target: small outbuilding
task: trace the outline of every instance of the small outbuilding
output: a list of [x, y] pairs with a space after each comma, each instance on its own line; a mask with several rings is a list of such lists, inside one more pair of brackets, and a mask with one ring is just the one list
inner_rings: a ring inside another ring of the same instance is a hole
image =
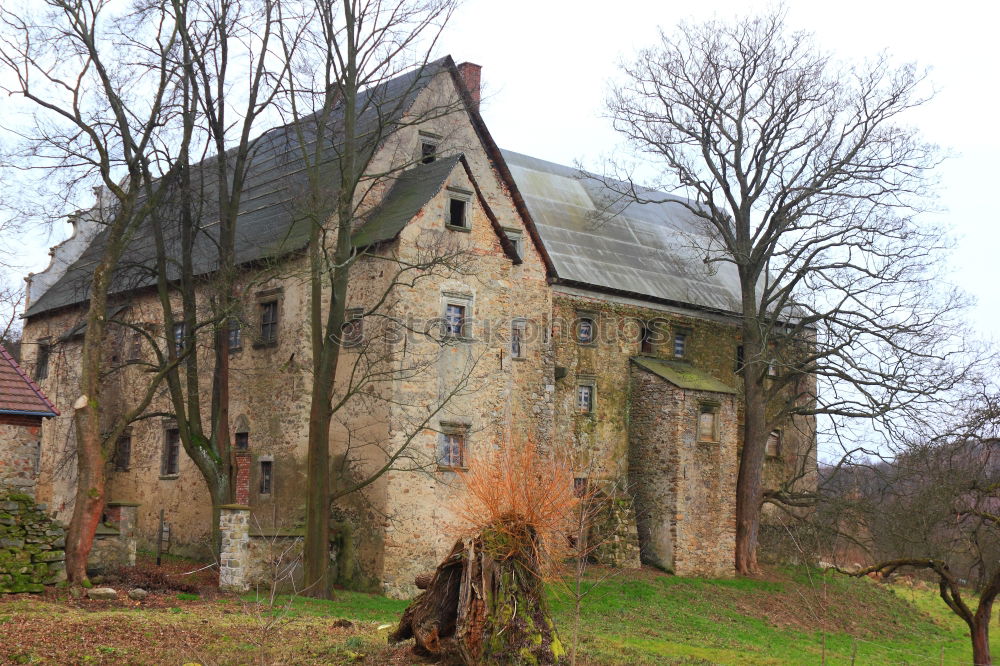
[[0, 344], [0, 486], [15, 491], [33, 495], [36, 482], [39, 454], [40, 428], [44, 419], [56, 416], [60, 413], [34, 381], [27, 375], [4, 347]]

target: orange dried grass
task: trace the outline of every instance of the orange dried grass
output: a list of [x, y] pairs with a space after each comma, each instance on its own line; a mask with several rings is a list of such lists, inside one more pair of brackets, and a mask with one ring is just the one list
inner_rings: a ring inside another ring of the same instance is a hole
[[539, 575], [548, 578], [557, 574], [562, 563], [571, 553], [570, 536], [573, 532], [574, 516], [579, 500], [574, 493], [574, 474], [570, 464], [559, 456], [543, 456], [532, 442], [509, 442], [488, 454], [476, 456], [459, 476], [467, 492], [458, 501], [455, 512], [460, 521], [459, 530], [468, 535], [492, 534], [491, 544], [500, 548], [492, 554], [499, 559], [510, 559], [523, 554], [535, 561]]

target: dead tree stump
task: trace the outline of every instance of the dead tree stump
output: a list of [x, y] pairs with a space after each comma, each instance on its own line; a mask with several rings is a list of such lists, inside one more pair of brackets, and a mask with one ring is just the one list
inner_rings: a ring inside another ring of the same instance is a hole
[[533, 541], [535, 535], [527, 526], [513, 530], [508, 524], [502, 529], [485, 530], [477, 536], [459, 540], [434, 573], [425, 590], [407, 608], [398, 627], [388, 638], [393, 643], [415, 638], [414, 651], [423, 656], [431, 656], [449, 664], [558, 664], [565, 653], [554, 625], [545, 608], [543, 583], [533, 548], [524, 545]]

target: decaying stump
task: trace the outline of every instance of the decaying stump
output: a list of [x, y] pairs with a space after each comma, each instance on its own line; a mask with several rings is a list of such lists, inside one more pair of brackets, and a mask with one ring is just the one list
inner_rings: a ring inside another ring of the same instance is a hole
[[557, 664], [565, 652], [553, 624], [545, 609], [543, 585], [536, 556], [534, 531], [528, 526], [511, 526], [508, 522], [500, 529], [488, 528], [476, 536], [459, 540], [428, 582], [423, 575], [417, 578], [428, 587], [407, 608], [396, 631], [388, 638], [393, 643], [414, 637], [416, 653], [440, 659], [443, 663], [462, 664]]

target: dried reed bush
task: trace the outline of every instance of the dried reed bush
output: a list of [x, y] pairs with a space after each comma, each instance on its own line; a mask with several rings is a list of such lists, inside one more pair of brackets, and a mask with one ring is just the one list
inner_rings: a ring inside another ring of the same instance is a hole
[[455, 512], [459, 519], [458, 529], [461, 533], [481, 536], [492, 557], [498, 560], [523, 559], [537, 566], [537, 573], [546, 578], [557, 576], [562, 562], [572, 553], [570, 537], [574, 529], [574, 514], [580, 500], [574, 494], [572, 466], [559, 456], [543, 456], [532, 442], [512, 442], [503, 445], [489, 454], [477, 456], [459, 476], [467, 492], [458, 502]]

